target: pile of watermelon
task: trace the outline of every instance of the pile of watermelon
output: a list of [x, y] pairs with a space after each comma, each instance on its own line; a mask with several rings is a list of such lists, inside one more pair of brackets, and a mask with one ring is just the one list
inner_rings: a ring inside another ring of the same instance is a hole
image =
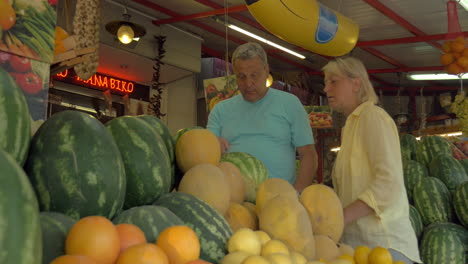
[[467, 165], [468, 160], [465, 155], [460, 155], [460, 150], [445, 138], [438, 136], [427, 136], [418, 141], [413, 135], [403, 134], [400, 139], [405, 185], [410, 205], [410, 218], [415, 232], [419, 240], [419, 247], [422, 260], [424, 264], [449, 263], [468, 263], [468, 169]]

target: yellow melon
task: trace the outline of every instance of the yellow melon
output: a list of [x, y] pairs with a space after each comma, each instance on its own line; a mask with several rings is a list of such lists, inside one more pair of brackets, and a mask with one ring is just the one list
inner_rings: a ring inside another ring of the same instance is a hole
[[253, 230], [246, 228], [241, 228], [234, 232], [228, 241], [227, 245], [228, 253], [232, 253], [236, 251], [243, 251], [249, 253], [253, 255], [259, 255], [261, 252], [261, 241]]
[[258, 229], [258, 226], [256, 216], [252, 215], [252, 213], [247, 208], [242, 205], [238, 203], [231, 202], [224, 216], [231, 228], [233, 232], [237, 231], [238, 229], [243, 227], [248, 228], [254, 230]]
[[256, 196], [256, 211], [259, 216], [263, 207], [269, 200], [280, 194], [291, 197], [297, 198], [297, 192], [291, 184], [285, 180], [277, 178], [269, 178], [261, 183], [258, 188]]
[[343, 243], [339, 243], [338, 246], [338, 247], [340, 251], [341, 255], [345, 255], [354, 256], [354, 251], [353, 247], [352, 247], [349, 245]]
[[224, 256], [220, 263], [221, 264], [242, 264], [244, 260], [248, 257], [252, 255], [253, 254], [243, 251], [235, 251], [233, 252], [228, 254]]
[[304, 255], [309, 260], [313, 260], [315, 256], [315, 244], [311, 225], [306, 210], [299, 201], [297, 197], [292, 197], [280, 194], [268, 201], [264, 206], [259, 215], [259, 228], [269, 234], [271, 238], [280, 240], [287, 244], [290, 250], [296, 251]]
[[176, 144], [176, 162], [179, 167], [184, 173], [194, 166], [205, 163], [216, 165], [219, 163], [221, 155], [220, 146], [217, 137], [213, 133], [206, 129], [193, 129], [184, 133], [178, 140]]
[[181, 192], [190, 194], [198, 198], [207, 203], [217, 210], [223, 216], [229, 207], [230, 195], [230, 189], [221, 169], [214, 165], [206, 163], [197, 165], [186, 172], [180, 182], [178, 191]]
[[325, 260], [326, 261], [330, 261], [336, 259], [340, 254], [339, 250], [337, 246], [333, 240], [327, 236], [323, 235], [316, 235], [314, 236], [315, 244], [316, 258], [321, 258]]
[[309, 186], [303, 190], [300, 196], [300, 200], [301, 202], [307, 210], [315, 235], [322, 235], [329, 236], [336, 244], [339, 241], [343, 232], [344, 226], [343, 208], [340, 200], [332, 188], [322, 184], [315, 184]]
[[231, 202], [241, 203], [244, 202], [246, 195], [246, 191], [245, 180], [237, 166], [236, 166], [230, 162], [220, 162], [218, 166], [223, 172], [229, 184], [231, 190], [230, 195], [231, 193]]

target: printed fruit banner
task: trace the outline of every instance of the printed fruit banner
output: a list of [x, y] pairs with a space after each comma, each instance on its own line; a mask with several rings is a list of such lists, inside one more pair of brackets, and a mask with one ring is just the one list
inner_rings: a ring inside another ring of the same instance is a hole
[[204, 86], [205, 96], [207, 107], [207, 111], [208, 113], [213, 109], [215, 105], [221, 101], [232, 97], [240, 93], [237, 87], [236, 79], [234, 74], [227, 76], [209, 79], [205, 79], [203, 82]]
[[306, 111], [309, 115], [309, 119], [311, 127], [314, 128], [331, 128], [332, 126], [332, 117], [331, 112], [329, 106], [304, 106], [306, 110]]
[[22, 90], [27, 102], [31, 116], [33, 121], [42, 120], [46, 120], [46, 112], [48, 100], [49, 74], [50, 65], [47, 63], [20, 56], [13, 54], [0, 51], [0, 66], [2, 74], [0, 74], [0, 89], [9, 83], [8, 79], [13, 79], [18, 89]]
[[58, 0], [0, 0], [0, 50], [36, 60], [51, 63], [53, 58], [56, 18], [56, 7]]

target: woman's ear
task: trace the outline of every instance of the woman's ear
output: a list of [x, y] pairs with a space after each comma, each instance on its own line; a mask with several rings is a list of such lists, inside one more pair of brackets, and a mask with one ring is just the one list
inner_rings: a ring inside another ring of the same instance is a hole
[[362, 82], [360, 78], [352, 78], [351, 80], [353, 85], [352, 87], [352, 91], [356, 93], [358, 93], [361, 88], [362, 88], [361, 85], [362, 87]]

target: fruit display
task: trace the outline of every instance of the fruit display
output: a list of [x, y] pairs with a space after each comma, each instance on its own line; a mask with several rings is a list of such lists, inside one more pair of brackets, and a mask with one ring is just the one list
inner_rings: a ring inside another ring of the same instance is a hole
[[448, 40], [443, 43], [442, 48], [444, 53], [442, 54], [440, 58], [442, 65], [444, 65], [447, 73], [456, 75], [459, 74], [464, 73], [468, 71], [468, 48], [465, 48], [466, 41], [464, 37], [460, 36], [452, 40]]
[[308, 113], [309, 117], [309, 121], [312, 128], [331, 128], [332, 126], [332, 118], [331, 111], [329, 107], [330, 106], [305, 106], [306, 112]]

